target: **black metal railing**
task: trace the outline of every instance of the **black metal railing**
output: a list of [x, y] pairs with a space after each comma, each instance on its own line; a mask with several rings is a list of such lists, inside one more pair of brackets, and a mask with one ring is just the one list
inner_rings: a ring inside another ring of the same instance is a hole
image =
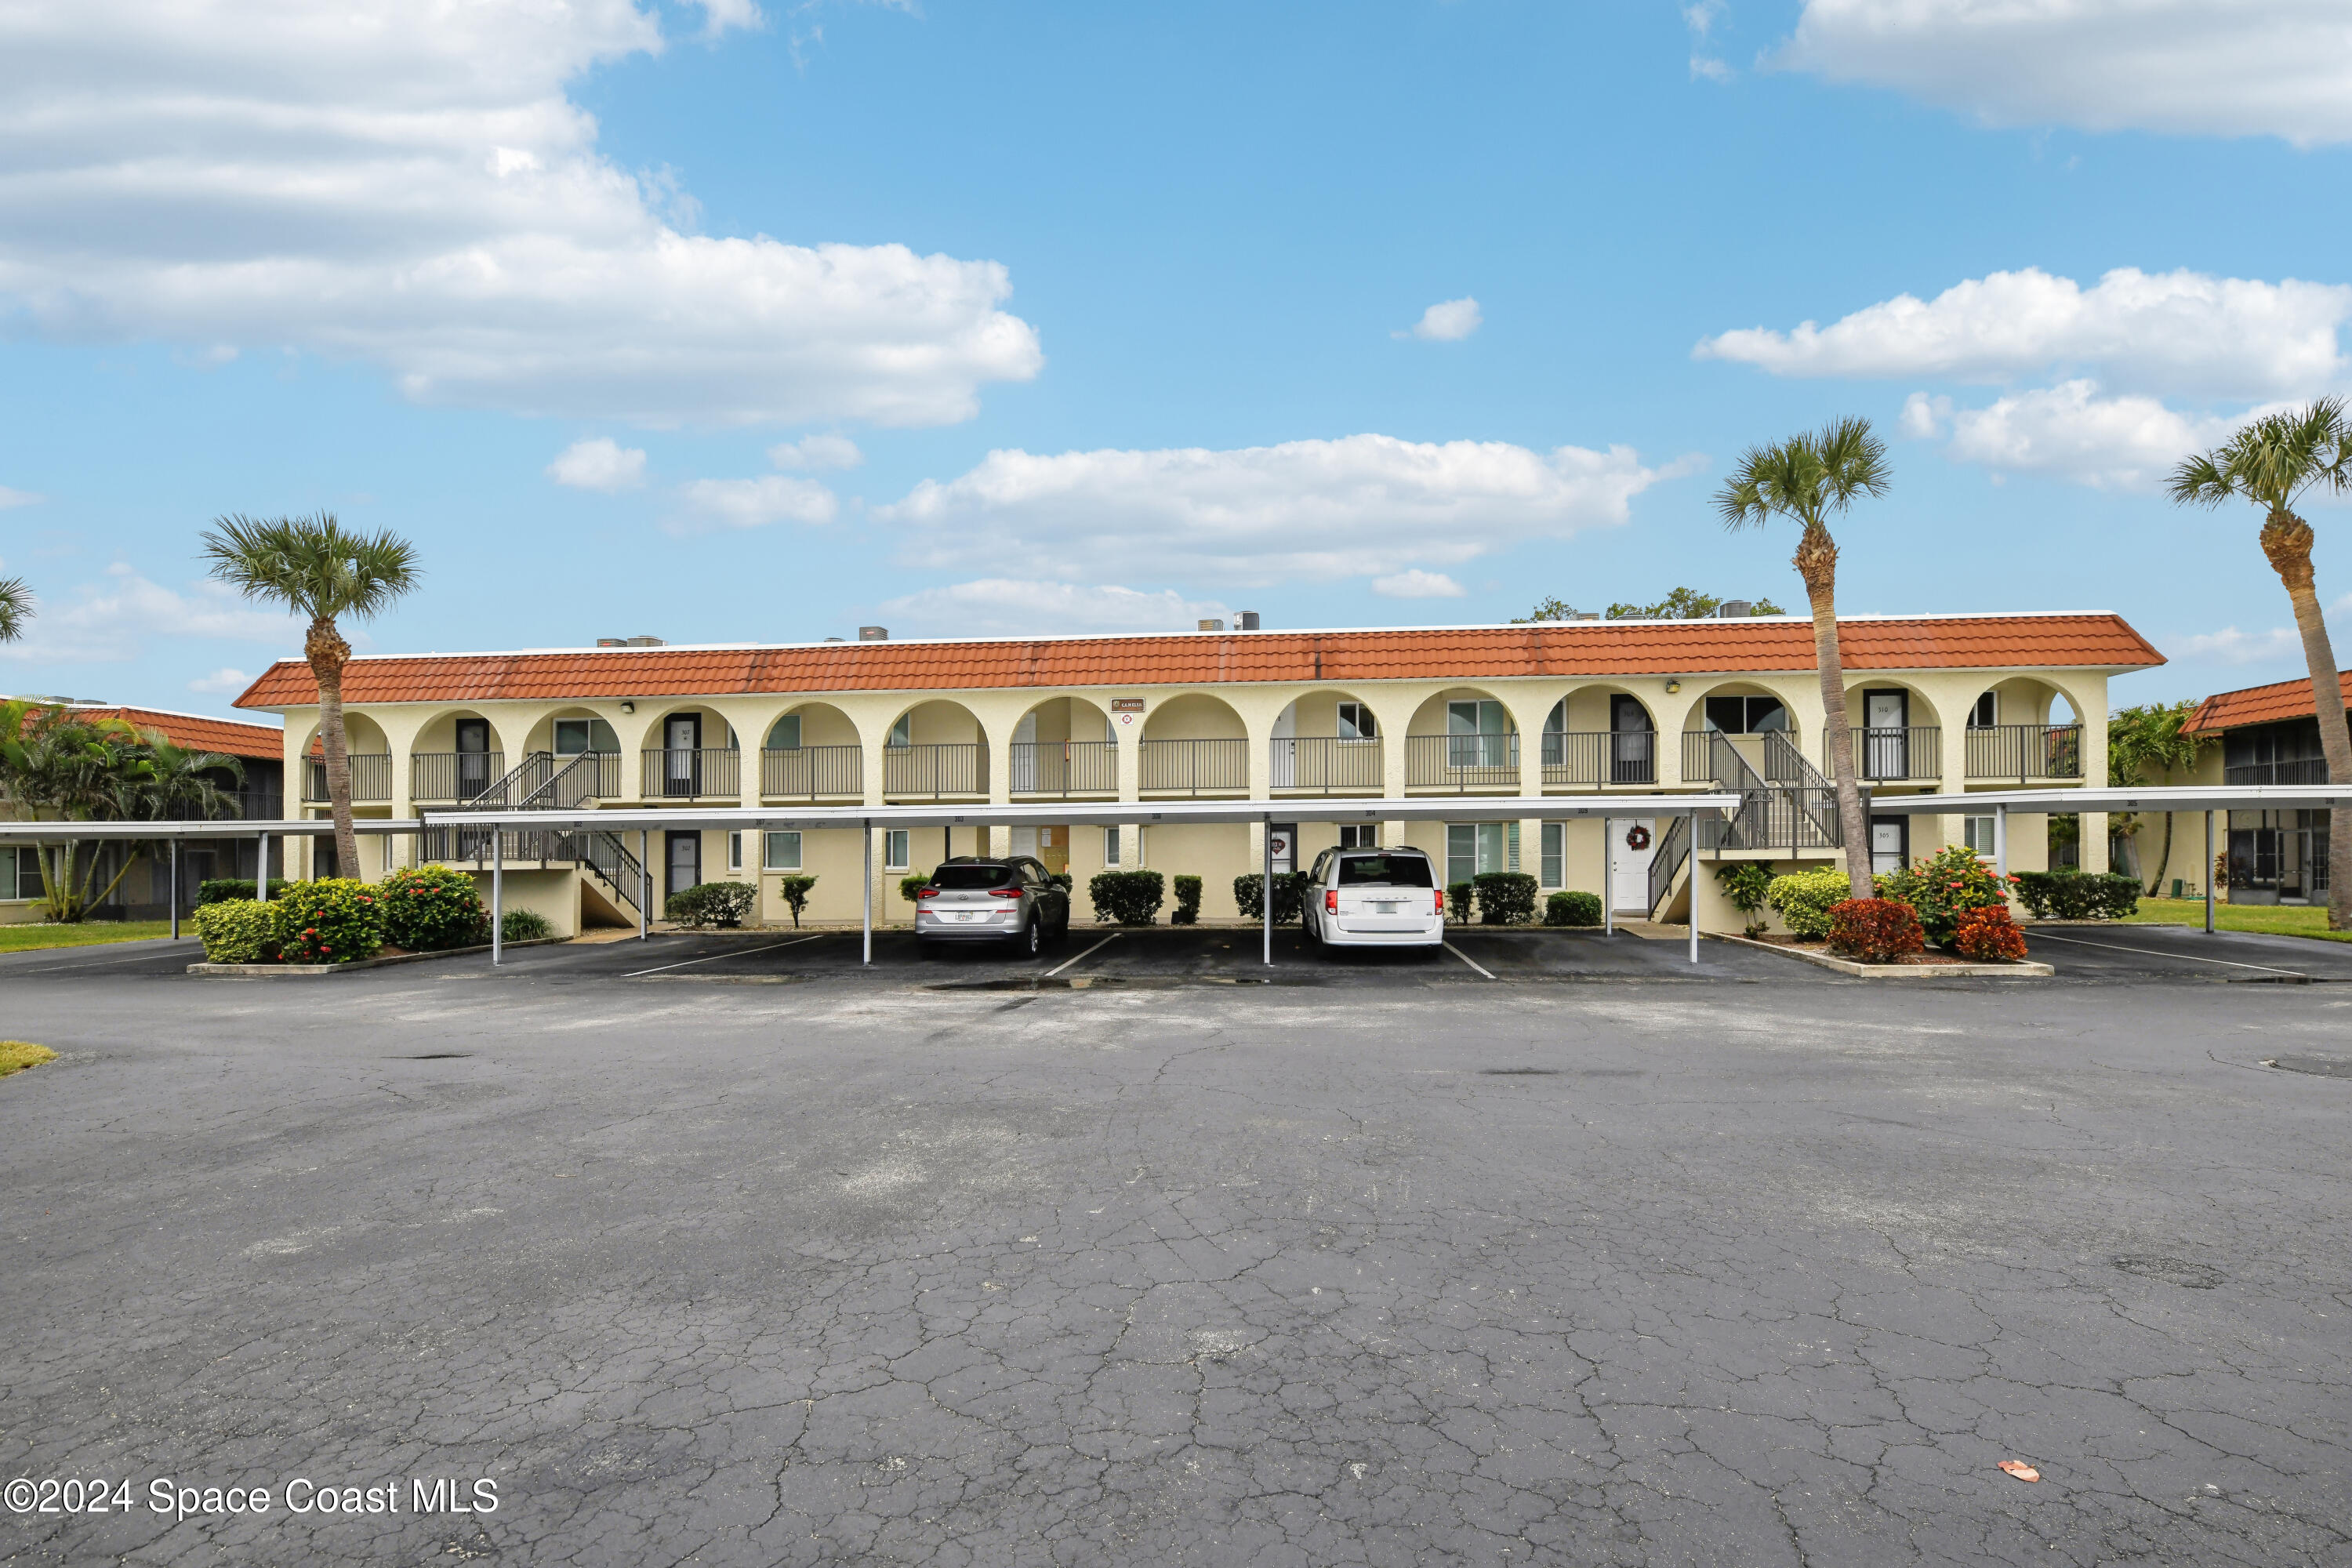
[[1308, 737], [1276, 737], [1269, 742], [1270, 788], [1318, 793], [1381, 793], [1385, 781], [1382, 741], [1374, 738]]
[[1140, 746], [1140, 792], [1146, 794], [1241, 793], [1249, 790], [1248, 742], [1243, 739], [1146, 740]]
[[1548, 786], [1593, 786], [1604, 784], [1654, 784], [1656, 781], [1657, 736], [1654, 731], [1546, 731], [1542, 736], [1543, 784]]
[[[388, 753], [348, 753], [347, 757], [352, 781], [352, 799], [356, 802], [380, 802], [391, 799], [392, 756]], [[323, 759], [311, 759], [305, 769], [303, 801], [310, 803], [326, 802], [329, 798], [326, 778], [326, 764]]]
[[1520, 785], [1518, 735], [1509, 734], [1413, 735], [1407, 738], [1407, 787], [1413, 788], [1516, 791]]
[[2324, 757], [2225, 765], [2225, 785], [2323, 784], [2330, 782], [2328, 767]]
[[566, 787], [576, 789], [583, 799], [590, 796], [603, 800], [620, 799], [625, 795], [624, 753], [617, 752], [587, 752], [572, 753], [554, 753], [554, 765], [573, 782]]
[[1656, 844], [1649, 865], [1646, 911], [1653, 919], [1656, 917], [1672, 890], [1676, 875], [1691, 857], [1690, 817], [1678, 816], [1672, 819]]
[[1017, 795], [1116, 795], [1118, 788], [1118, 742], [1104, 741], [1052, 741], [1011, 743], [1009, 793]]
[[[1700, 818], [1696, 847], [1707, 851], [1833, 848], [1842, 841], [1833, 789], [1783, 732], [1766, 732], [1765, 761], [1772, 782], [1759, 774], [1727, 736], [1718, 730], [1685, 732], [1684, 766], [1686, 779], [1701, 778], [1739, 796], [1738, 808], [1724, 818]], [[1694, 747], [1693, 736], [1703, 738], [1704, 746]]]
[[1767, 732], [1764, 749], [1764, 774], [1768, 782], [1789, 795], [1787, 805], [1799, 817], [1789, 842], [1791, 847], [1832, 847], [1842, 842], [1842, 828], [1837, 808], [1834, 783], [1810, 763], [1791, 735], [1785, 732]]
[[411, 800], [427, 802], [470, 801], [479, 796], [488, 786], [503, 776], [507, 768], [502, 752], [414, 753], [411, 757]]
[[500, 860], [508, 869], [534, 865], [544, 868], [561, 863], [585, 867], [635, 909], [646, 899], [643, 862], [614, 834], [599, 830], [502, 829], [461, 826], [426, 826], [416, 835], [419, 859], [436, 863], [469, 864], [481, 870]]
[[2078, 724], [2058, 726], [2032, 725], [1971, 726], [1965, 732], [1965, 776], [1969, 779], [2001, 779], [2079, 778], [2083, 776], [2083, 726]]
[[[1849, 731], [1857, 778], [1871, 781], [1937, 780], [1942, 776], [1940, 726], [1912, 726], [1908, 727], [1857, 727]], [[1824, 735], [1821, 768], [1826, 773], [1832, 767], [1830, 739]]]
[[982, 743], [932, 743], [890, 747], [884, 750], [884, 799], [922, 796], [935, 799], [947, 795], [985, 795], [987, 787], [987, 747]]
[[740, 752], [734, 748], [650, 749], [642, 752], [643, 795], [645, 798], [732, 798], [740, 796]]
[[863, 794], [862, 773], [863, 748], [854, 744], [764, 749], [761, 754], [761, 795], [768, 797], [811, 799], [825, 797], [859, 798]]
[[[559, 756], [533, 752], [533, 759], [543, 759], [537, 771], [543, 775], [530, 783], [509, 804], [519, 809], [572, 810], [606, 797], [608, 780], [617, 785], [618, 755], [614, 753], [583, 752]], [[608, 757], [614, 765], [604, 766]]]

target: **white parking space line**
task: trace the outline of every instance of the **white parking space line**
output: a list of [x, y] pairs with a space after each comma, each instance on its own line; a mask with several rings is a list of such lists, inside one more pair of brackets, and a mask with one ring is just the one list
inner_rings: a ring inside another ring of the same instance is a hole
[[744, 950], [714, 953], [698, 958], [625, 973], [621, 978], [631, 978], [730, 957], [745, 956], [820, 940], [835, 933], [824, 932], [791, 941]]
[[1079, 963], [1112, 942], [1117, 941], [1122, 933], [1113, 932], [1089, 948], [1045, 973], [1045, 978], [1060, 974], [1063, 971]]
[[1442, 944], [1447, 950], [1475, 971], [1491, 981], [1496, 979], [1493, 973], [1470, 958], [1449, 941]]
[[2196, 954], [2172, 952], [2091, 941], [2038, 931], [2035, 940], [2054, 941], [2115, 951], [2179, 959], [2304, 977], [2302, 971], [2217, 959]]
[[58, 973], [104, 967], [170, 958], [174, 955], [172, 951], [151, 950], [139, 954], [110, 960], [92, 960], [67, 963], [52, 963], [43, 966], [29, 966], [4, 971], [0, 973]]

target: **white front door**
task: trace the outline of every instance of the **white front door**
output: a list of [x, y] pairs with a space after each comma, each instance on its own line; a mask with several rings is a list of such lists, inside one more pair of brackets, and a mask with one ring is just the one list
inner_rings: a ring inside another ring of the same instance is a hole
[[1864, 776], [1875, 779], [1901, 779], [1909, 776], [1907, 752], [1907, 697], [1900, 690], [1869, 690], [1864, 697], [1864, 753], [1862, 761]]
[[1651, 863], [1654, 854], [1655, 823], [1653, 819], [1611, 819], [1605, 824], [1612, 859], [1612, 889], [1616, 912], [1647, 916], [1648, 881]]
[[1903, 870], [1907, 863], [1907, 817], [1874, 817], [1871, 826], [1872, 870], [1875, 875]]

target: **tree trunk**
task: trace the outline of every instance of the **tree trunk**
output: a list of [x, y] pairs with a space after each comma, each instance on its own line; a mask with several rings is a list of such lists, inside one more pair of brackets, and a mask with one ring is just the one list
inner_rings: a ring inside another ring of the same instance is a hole
[[[2308, 524], [2285, 508], [2271, 511], [2259, 536], [2265, 553], [2287, 590], [2300, 633], [2313, 689], [2315, 716], [2331, 784], [2352, 783], [2352, 725], [2348, 725], [2339, 676], [2315, 586], [2312, 552], [2314, 534]], [[2337, 931], [2352, 930], [2352, 811], [2339, 809], [2330, 812], [2329, 851], [2329, 929]]]
[[2147, 891], [2150, 898], [2158, 896], [2165, 872], [2168, 868], [2168, 861], [2173, 841], [2174, 823], [2174, 814], [2168, 810], [2165, 815], [2165, 829], [2163, 848], [2158, 866]]
[[333, 823], [338, 875], [352, 878], [360, 871], [352, 802], [352, 784], [340, 680], [352, 651], [330, 616], [312, 620], [306, 637], [306, 656], [313, 671], [320, 696], [321, 739], [327, 787]]
[[1834, 606], [1834, 572], [1838, 551], [1828, 531], [1817, 524], [1808, 524], [1792, 562], [1805, 584], [1812, 616], [1817, 664], [1828, 733], [1830, 757], [1852, 898], [1874, 898], [1868, 823], [1864, 815], [1854, 765]]

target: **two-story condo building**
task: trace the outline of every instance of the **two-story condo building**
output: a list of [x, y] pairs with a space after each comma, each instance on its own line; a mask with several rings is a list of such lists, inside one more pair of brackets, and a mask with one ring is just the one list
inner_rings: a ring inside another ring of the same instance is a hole
[[[813, 805], [1135, 803], [1139, 820], [1123, 826], [893, 829], [878, 834], [868, 863], [858, 829], [544, 836], [509, 866], [508, 898], [546, 912], [561, 930], [636, 921], [642, 845], [658, 907], [666, 894], [708, 879], [757, 882], [762, 919], [785, 919], [775, 874], [814, 874], [812, 917], [855, 921], [870, 880], [882, 919], [906, 919], [898, 881], [951, 854], [1030, 852], [1078, 880], [1108, 865], [1202, 876], [1205, 917], [1236, 916], [1232, 879], [1259, 867], [1265, 826], [1150, 826], [1151, 802], [1215, 797], [1277, 804], [1280, 866], [1303, 866], [1344, 830], [1317, 816], [1318, 804], [1342, 800], [1495, 796], [1622, 799], [1622, 819], [1357, 826], [1347, 834], [1417, 844], [1444, 858], [1448, 879], [1521, 868], [1550, 889], [1610, 887], [1627, 913], [1671, 918], [1688, 909], [1693, 847], [1651, 824], [1661, 796], [1730, 787], [1745, 803], [1735, 818], [1699, 835], [1698, 867], [1731, 856], [1789, 863], [1838, 855], [1810, 621], [1767, 617], [1429, 628], [679, 647], [357, 658], [343, 687], [360, 813], [401, 819], [461, 805], [726, 805], [788, 812]], [[1857, 763], [1874, 794], [2074, 784], [2104, 752], [2107, 680], [2162, 658], [2117, 616], [2088, 614], [1849, 617], [1841, 631]], [[307, 810], [323, 816], [323, 769], [314, 763], [317, 693], [307, 666], [289, 659], [268, 670], [237, 702], [285, 714], [289, 772]], [[1874, 819], [1870, 853], [1884, 867], [1957, 840], [1990, 846], [1989, 816]], [[362, 841], [363, 875], [423, 858], [478, 863], [485, 836], [444, 829]], [[2041, 819], [2011, 818], [2012, 866], [2042, 865]], [[2104, 822], [2085, 822], [2083, 840], [2104, 863]], [[331, 856], [322, 840], [295, 853]]]

